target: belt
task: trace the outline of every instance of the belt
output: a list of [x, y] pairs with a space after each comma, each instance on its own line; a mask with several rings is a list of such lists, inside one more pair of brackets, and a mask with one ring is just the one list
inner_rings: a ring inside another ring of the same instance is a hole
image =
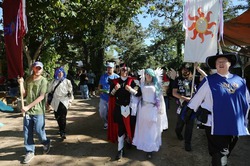
[[146, 101], [142, 100], [144, 101], [142, 101], [143, 105], [146, 104], [151, 104], [155, 105], [155, 103]]

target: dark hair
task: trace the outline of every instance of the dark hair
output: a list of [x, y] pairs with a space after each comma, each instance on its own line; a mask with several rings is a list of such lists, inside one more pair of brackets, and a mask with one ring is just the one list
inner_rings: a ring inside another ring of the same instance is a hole
[[192, 68], [193, 70], [192, 64], [188, 63], [183, 63], [181, 66], [180, 70], [185, 69], [186, 69], [191, 72], [193, 71]]
[[167, 70], [167, 68], [163, 66], [163, 67], [160, 68], [163, 70]]

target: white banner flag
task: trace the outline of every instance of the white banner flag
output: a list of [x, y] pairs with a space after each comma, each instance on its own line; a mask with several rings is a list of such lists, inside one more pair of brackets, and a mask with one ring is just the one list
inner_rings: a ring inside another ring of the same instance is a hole
[[184, 26], [186, 30], [185, 42], [184, 57], [184, 62], [197, 62], [204, 63], [206, 58], [206, 57], [217, 54], [217, 41], [218, 37], [217, 37], [219, 25], [220, 15], [223, 12], [220, 12], [221, 8], [221, 1], [217, 0], [186, 0], [185, 8], [184, 13]]

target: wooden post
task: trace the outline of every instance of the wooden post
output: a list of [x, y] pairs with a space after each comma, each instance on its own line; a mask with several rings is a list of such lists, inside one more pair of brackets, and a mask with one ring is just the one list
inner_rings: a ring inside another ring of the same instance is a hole
[[[195, 67], [193, 67], [193, 78], [192, 78], [192, 86], [191, 86], [191, 97], [193, 97], [193, 93], [194, 93], [194, 81], [195, 81], [196, 69]], [[194, 66], [194, 65], [193, 65]]]
[[[21, 102], [21, 109], [23, 109], [24, 105], [23, 92], [24, 88], [23, 90], [24, 87], [23, 82], [24, 81], [20, 82], [19, 88], [20, 92]], [[25, 116], [25, 113], [22, 113], [23, 117]], [[18, 79], [19, 79], [19, 78], [18, 77]]]

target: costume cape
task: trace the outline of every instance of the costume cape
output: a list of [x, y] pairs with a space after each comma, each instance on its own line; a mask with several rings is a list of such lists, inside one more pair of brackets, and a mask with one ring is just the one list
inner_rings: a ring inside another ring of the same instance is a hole
[[[114, 113], [115, 109], [116, 97], [115, 96], [111, 96], [109, 97], [108, 110], [108, 128], [107, 132], [108, 141], [114, 143], [118, 142], [118, 127], [117, 123], [114, 122]], [[129, 138], [132, 142], [132, 138], [133, 134], [131, 131], [130, 122], [130, 116], [126, 117], [126, 119], [123, 115], [123, 120], [126, 130], [128, 139]], [[128, 76], [127, 84], [125, 85], [130, 85], [131, 83], [135, 78], [129, 77]], [[119, 83], [119, 78], [111, 80], [114, 85], [117, 85], [115, 84]]]

